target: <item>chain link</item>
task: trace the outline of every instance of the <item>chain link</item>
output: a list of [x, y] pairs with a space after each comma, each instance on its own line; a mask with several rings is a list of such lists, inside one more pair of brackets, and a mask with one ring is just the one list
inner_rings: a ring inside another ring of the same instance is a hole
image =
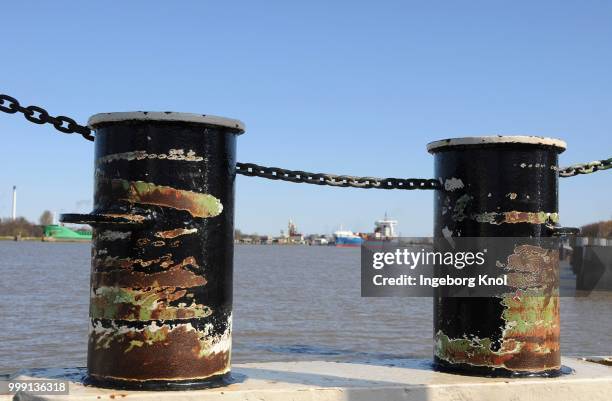
[[608, 158], [610, 159], [606, 159], [572, 165], [559, 170], [559, 176], [564, 178], [566, 177], [570, 177], [582, 174], [589, 174], [598, 171], [606, 170], [612, 168], [612, 158]]
[[[237, 173], [247, 176], [253, 176], [275, 180], [342, 187], [415, 190], [413, 189], [442, 189], [439, 181], [435, 179], [359, 177], [355, 176], [314, 173], [297, 170], [291, 170], [274, 167], [267, 167], [249, 163], [236, 163]], [[81, 135], [85, 139], [92, 142], [95, 138], [90, 128], [80, 125], [71, 118], [64, 116], [53, 117], [44, 109], [38, 106], [23, 106], [14, 98], [4, 94], [0, 94], [0, 111], [10, 114], [22, 113], [25, 119], [36, 124], [50, 123], [59, 131], [67, 134], [76, 133]], [[564, 178], [578, 175], [591, 173], [612, 168], [612, 158], [578, 164], [559, 169], [559, 176]]]
[[47, 123], [51, 124], [59, 131], [68, 134], [75, 133], [79, 134], [85, 139], [91, 141], [95, 141], [91, 131], [88, 127], [77, 124], [72, 118], [60, 115], [56, 117], [50, 116], [46, 110], [37, 106], [21, 106], [19, 102], [14, 98], [4, 94], [0, 94], [0, 111], [10, 114], [14, 114], [18, 112], [22, 113], [27, 120], [36, 124], [43, 124]]
[[237, 173], [246, 176], [253, 176], [276, 180], [287, 181], [297, 183], [305, 183], [319, 185], [326, 185], [338, 187], [368, 188], [385, 189], [402, 189], [406, 190], [423, 189], [440, 189], [441, 185], [439, 181], [435, 179], [401, 178], [386, 178], [364, 177], [318, 173], [314, 173], [297, 170], [290, 170], [274, 167], [266, 167], [250, 163], [236, 163]]

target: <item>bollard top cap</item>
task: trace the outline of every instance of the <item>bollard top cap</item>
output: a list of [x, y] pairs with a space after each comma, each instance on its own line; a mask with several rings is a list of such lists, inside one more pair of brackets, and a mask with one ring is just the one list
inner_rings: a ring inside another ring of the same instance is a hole
[[452, 138], [431, 142], [427, 144], [427, 149], [429, 153], [435, 153], [445, 148], [449, 148], [461, 146], [480, 146], [487, 145], [510, 144], [536, 145], [553, 147], [559, 150], [559, 153], [565, 151], [567, 144], [562, 140], [554, 138], [535, 136], [511, 136], [497, 135], [495, 136], [463, 137], [459, 138]]
[[88, 126], [94, 130], [96, 126], [107, 123], [130, 121], [170, 121], [195, 123], [225, 127], [231, 129], [238, 135], [244, 133], [245, 129], [244, 123], [239, 120], [211, 115], [190, 113], [168, 112], [158, 112], [136, 111], [134, 112], [119, 112], [101, 113], [91, 116], [88, 121]]

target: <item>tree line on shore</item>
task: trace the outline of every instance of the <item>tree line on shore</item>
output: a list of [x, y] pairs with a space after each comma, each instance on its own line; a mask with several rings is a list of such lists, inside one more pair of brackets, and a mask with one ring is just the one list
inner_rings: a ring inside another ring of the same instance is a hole
[[46, 209], [41, 215], [39, 219], [39, 225], [29, 221], [23, 217], [17, 217], [16, 219], [8, 218], [0, 218], [0, 236], [8, 236], [12, 237], [16, 236], [27, 237], [42, 237], [43, 233], [43, 227], [47, 225], [53, 224], [53, 214]]
[[19, 217], [15, 219], [7, 218], [0, 219], [0, 236], [8, 236], [12, 237], [16, 236], [29, 237], [42, 237], [43, 233], [43, 227], [34, 223], [30, 222], [23, 217]]
[[581, 227], [581, 236], [588, 237], [608, 238], [612, 238], [612, 219], [607, 221], [603, 221], [596, 223], [589, 224]]

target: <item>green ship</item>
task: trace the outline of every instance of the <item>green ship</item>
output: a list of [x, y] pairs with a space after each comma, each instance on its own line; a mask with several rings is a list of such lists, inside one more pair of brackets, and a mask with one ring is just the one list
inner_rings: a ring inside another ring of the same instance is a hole
[[43, 229], [43, 241], [67, 241], [71, 242], [76, 241], [91, 241], [92, 237], [91, 233], [86, 233], [78, 232], [66, 227], [58, 225], [46, 225]]

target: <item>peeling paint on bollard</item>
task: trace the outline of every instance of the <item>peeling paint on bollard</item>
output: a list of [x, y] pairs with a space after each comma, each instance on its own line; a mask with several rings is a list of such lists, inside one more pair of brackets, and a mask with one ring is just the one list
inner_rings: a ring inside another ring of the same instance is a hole
[[197, 228], [187, 229], [182, 228], [172, 229], [174, 230], [163, 231], [155, 233], [155, 236], [160, 238], [169, 239], [175, 238], [183, 235], [187, 235], [197, 233]]
[[[434, 358], [438, 369], [488, 376], [556, 375], [560, 373], [559, 322], [559, 260], [558, 251], [531, 245], [519, 245], [502, 250], [508, 259], [496, 261], [498, 267], [507, 271], [509, 292], [497, 297], [485, 298], [451, 298], [438, 296], [434, 298]], [[436, 194], [434, 222], [434, 236], [439, 238], [464, 237], [519, 237], [542, 238], [551, 236], [552, 230], [559, 221], [557, 193], [557, 155], [565, 149], [565, 142], [548, 138], [513, 136], [495, 136], [451, 139], [429, 143], [428, 150], [435, 155], [435, 177], [448, 185]]]
[[235, 169], [235, 136], [244, 131], [240, 122], [213, 117], [173, 113], [138, 113], [114, 113], [92, 116], [90, 123], [96, 131], [96, 146], [94, 212], [88, 215], [64, 215], [62, 221], [91, 224], [93, 228], [88, 379], [90, 383], [105, 387], [128, 389], [182, 389], [207, 387], [224, 383], [230, 371], [232, 312], [233, 213]]
[[545, 224], [552, 227], [559, 221], [558, 214], [555, 212], [546, 212], [542, 211], [538, 212], [526, 212], [514, 211], [503, 212], [487, 212], [475, 214], [471, 217], [479, 223], [486, 223], [499, 225], [504, 224], [528, 223], [531, 224]]
[[509, 271], [509, 286], [516, 291], [505, 295], [499, 301], [504, 308], [502, 315], [504, 324], [501, 337], [501, 344], [497, 349], [490, 338], [451, 339], [440, 330], [436, 334], [436, 357], [451, 363], [460, 363], [528, 372], [539, 372], [547, 368], [556, 368], [560, 359], [559, 336], [559, 319], [558, 266], [558, 251], [527, 245], [520, 245], [508, 258], [506, 267]]
[[148, 205], [161, 206], [189, 212], [194, 217], [213, 217], [219, 215], [223, 209], [222, 203], [212, 195], [199, 193], [191, 191], [181, 190], [166, 186], [160, 186], [152, 183], [140, 181], [130, 181], [118, 179], [112, 179], [98, 178], [97, 182], [98, 186], [97, 191], [114, 200], [123, 200], [133, 203]]

